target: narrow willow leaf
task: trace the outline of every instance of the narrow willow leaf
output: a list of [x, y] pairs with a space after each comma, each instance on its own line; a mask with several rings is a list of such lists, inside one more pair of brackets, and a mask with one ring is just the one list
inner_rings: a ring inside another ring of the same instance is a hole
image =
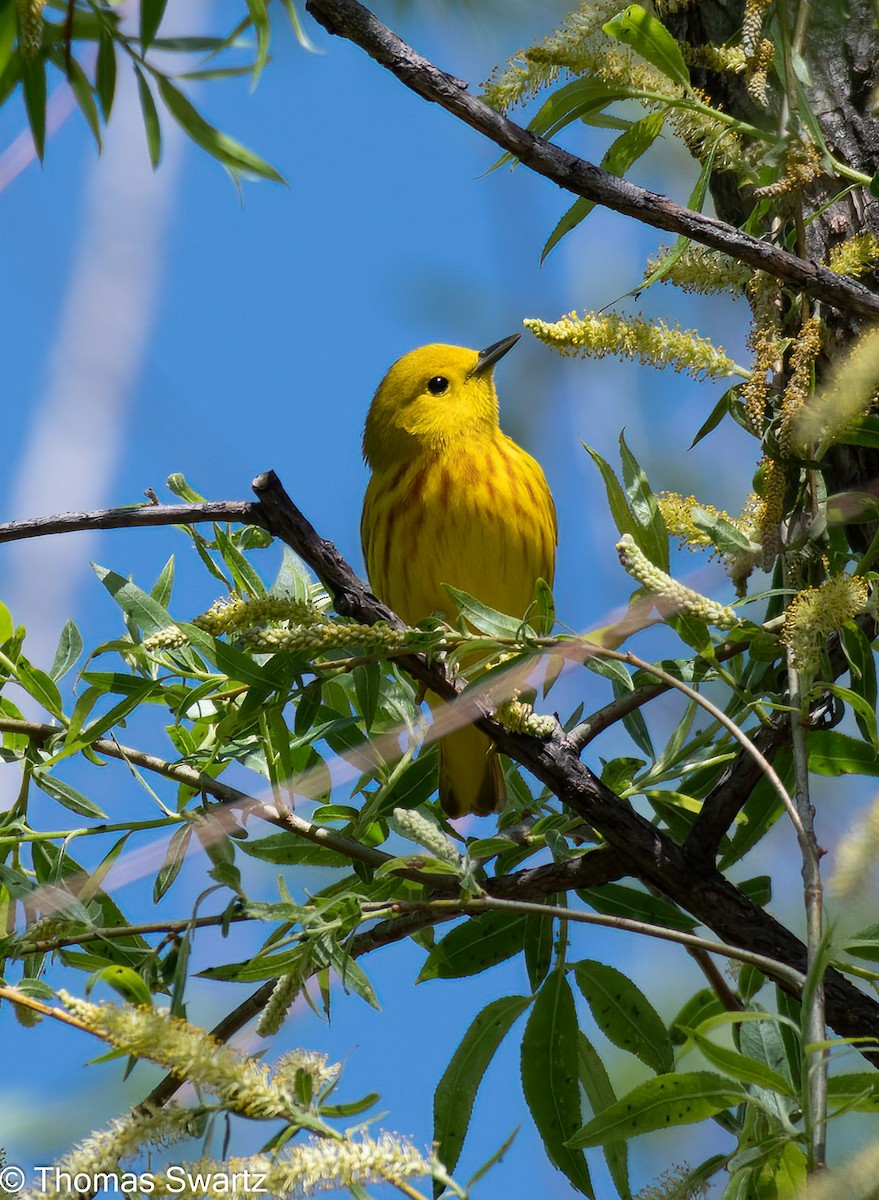
[[157, 108], [149, 85], [144, 75], [135, 63], [134, 68], [137, 81], [139, 99], [144, 123], [145, 135], [151, 164], [154, 170], [159, 166], [162, 155], [162, 141], [161, 126]]
[[145, 55], [157, 34], [167, 6], [167, 0], [141, 0], [140, 9], [140, 31], [141, 53]]
[[341, 866], [350, 866], [348, 858], [339, 852], [291, 833], [279, 833], [260, 839], [248, 839], [240, 843], [240, 849], [249, 856], [278, 865]]
[[176, 830], [169, 841], [164, 861], [156, 877], [153, 892], [154, 903], [158, 903], [169, 889], [179, 874], [185, 859], [194, 828], [191, 822], [187, 822]]
[[672, 35], [660, 21], [639, 4], [632, 4], [602, 26], [603, 31], [629, 46], [679, 86], [690, 89], [689, 73], [680, 48]]
[[353, 992], [378, 1011], [381, 1007], [373, 987], [366, 973], [356, 960], [348, 953], [347, 949], [327, 937], [321, 941], [322, 951], [339, 977], [346, 991]]
[[547, 975], [551, 966], [555, 923], [553, 917], [530, 914], [526, 919], [524, 939], [524, 958], [529, 981], [532, 991], [536, 991]]
[[594, 1197], [590, 1174], [584, 1157], [571, 1148], [569, 1142], [577, 1130], [580, 1118], [580, 1101], [577, 1068], [577, 1021], [573, 995], [563, 969], [557, 969], [551, 973], [538, 994], [524, 1033], [521, 1051], [521, 1074], [524, 1095], [551, 1162], [564, 1173], [577, 1191], [590, 1198]]
[[864, 1071], [832, 1076], [828, 1079], [828, 1097], [831, 1103], [849, 1110], [868, 1112], [879, 1112], [879, 1082], [875, 1072]]
[[469, 1124], [474, 1100], [484, 1074], [496, 1051], [512, 1025], [531, 1003], [531, 997], [513, 996], [494, 1000], [479, 1012], [467, 1030], [437, 1086], [434, 1098], [434, 1141], [438, 1158], [449, 1172], [453, 1171], [458, 1161]]
[[16, 673], [19, 683], [26, 692], [52, 715], [58, 718], [63, 717], [63, 705], [60, 693], [53, 679], [43, 671], [33, 666], [21, 657], [16, 664]]
[[[578, 1055], [579, 1077], [593, 1114], [597, 1115], [616, 1102], [616, 1096], [605, 1066], [598, 1052], [581, 1031], [578, 1037]], [[625, 1140], [605, 1142], [602, 1147], [611, 1177], [621, 1200], [631, 1200], [628, 1169], [628, 1152]]]
[[600, 1029], [615, 1045], [632, 1053], [658, 1074], [670, 1071], [673, 1067], [674, 1055], [671, 1039], [659, 1015], [637, 986], [621, 972], [605, 964], [591, 960], [582, 960], [572, 965], [576, 980]]
[[625, 494], [613, 470], [603, 457], [584, 443], [582, 443], [600, 471], [604, 483], [611, 514], [618, 531], [621, 535], [629, 532], [639, 545], [640, 528], [632, 512]]
[[97, 819], [107, 819], [107, 815], [98, 805], [69, 784], [41, 771], [33, 771], [32, 777], [37, 786], [44, 792], [66, 808], [82, 816]]
[[623, 476], [630, 510], [641, 531], [641, 536], [634, 535], [636, 542], [652, 563], [667, 572], [669, 568], [669, 537], [663, 516], [645, 473], [626, 444], [624, 434], [620, 433], [619, 442]]
[[431, 951], [415, 982], [438, 978], [455, 978], [477, 974], [522, 951], [526, 925], [524, 916], [491, 911], [469, 919], [452, 929]]
[[49, 673], [52, 679], [56, 681], [63, 677], [75, 663], [82, 652], [83, 646], [82, 638], [77, 626], [72, 620], [68, 620], [65, 625], [60, 636], [53, 663]]
[[115, 98], [117, 74], [117, 67], [115, 41], [106, 29], [102, 29], [100, 34], [95, 72], [95, 87], [105, 123], [109, 120]]
[[612, 883], [589, 889], [578, 889], [578, 895], [599, 913], [620, 916], [684, 931], [691, 931], [698, 923], [667, 900], [622, 884]]
[[130, 620], [147, 635], [151, 634], [175, 624], [166, 608], [155, 600], [131, 581], [108, 569], [93, 563], [93, 568], [100, 581]]
[[879, 760], [873, 747], [865, 742], [835, 730], [810, 730], [809, 743], [809, 769], [817, 774], [832, 776], [838, 776], [848, 774], [859, 774], [873, 776], [879, 775]]
[[46, 63], [41, 57], [21, 66], [21, 78], [26, 111], [37, 156], [42, 163], [44, 157], [46, 126], [46, 101], [47, 97], [46, 78]]
[[352, 677], [365, 730], [369, 733], [374, 723], [381, 689], [382, 671], [380, 664], [376, 662], [360, 664], [353, 669]]
[[746, 1098], [746, 1092], [728, 1079], [715, 1073], [703, 1071], [689, 1073], [660, 1075], [639, 1085], [621, 1099], [596, 1116], [572, 1137], [568, 1144], [573, 1147], [586, 1147], [602, 1145], [609, 1139], [624, 1139], [671, 1126], [696, 1123], [736, 1105]]
[[711, 1065], [743, 1084], [752, 1084], [792, 1099], [796, 1098], [789, 1081], [778, 1072], [756, 1059], [726, 1047], [719, 1046], [696, 1030], [688, 1030], [694, 1043]]
[[673, 1045], [683, 1045], [686, 1041], [687, 1036], [684, 1030], [698, 1027], [703, 1021], [725, 1013], [724, 1007], [714, 991], [708, 988], [703, 988], [687, 1000], [670, 1024], [670, 1032]]
[[237, 592], [242, 596], [259, 599], [267, 596], [267, 588], [252, 565], [238, 547], [235, 541], [222, 526], [215, 526], [216, 546], [229, 570]]
[[486, 605], [467, 593], [444, 582], [443, 587], [460, 613], [477, 632], [496, 637], [517, 637], [522, 630], [523, 622], [519, 619], [500, 612]]
[[267, 162], [230, 137], [209, 124], [179, 89], [174, 86], [166, 77], [158, 76], [158, 84], [161, 97], [171, 115], [195, 143], [234, 172], [244, 172], [277, 182], [284, 182], [283, 177]]

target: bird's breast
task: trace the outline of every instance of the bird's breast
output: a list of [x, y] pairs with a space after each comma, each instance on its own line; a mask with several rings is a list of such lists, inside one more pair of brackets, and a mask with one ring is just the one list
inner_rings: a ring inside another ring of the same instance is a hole
[[374, 475], [367, 490], [362, 529], [365, 556], [372, 589], [410, 624], [436, 611], [455, 617], [442, 583], [448, 583], [505, 612], [523, 616], [532, 599], [535, 579], [540, 575], [551, 582], [554, 562], [555, 511], [541, 468], [530, 456], [501, 435], [499, 439], [477, 446], [460, 446]]

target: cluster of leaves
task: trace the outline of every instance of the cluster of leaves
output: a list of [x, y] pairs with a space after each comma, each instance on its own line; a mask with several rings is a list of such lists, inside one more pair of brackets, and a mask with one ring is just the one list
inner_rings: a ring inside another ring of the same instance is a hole
[[[249, 76], [255, 85], [269, 60], [274, 6], [267, 0], [248, 0], [241, 16], [226, 36], [163, 35], [162, 28], [168, 0], [142, 0], [137, 28], [130, 30], [113, 0], [49, 0], [44, 9], [43, 0], [2, 0], [0, 7], [0, 105], [21, 85], [35, 148], [41, 159], [45, 151], [47, 94], [52, 68], [67, 82], [100, 149], [103, 126], [109, 121], [115, 100], [119, 62], [128, 63], [136, 77], [149, 155], [155, 168], [162, 156], [162, 130], [157, 100], [194, 143], [226, 167], [235, 178], [251, 175], [281, 182], [281, 176], [269, 163], [212, 125], [200, 113], [178, 84]], [[294, 0], [282, 0], [282, 6], [298, 39], [308, 45]], [[181, 72], [168, 69], [175, 56], [187, 64]], [[201, 55], [201, 64], [191, 65]], [[230, 58], [246, 61], [225, 62]]]
[[[273, 1031], [298, 993], [329, 1018], [331, 973], [370, 1006], [379, 1001], [359, 958], [374, 946], [372, 922], [411, 910], [411, 932], [428, 953], [418, 980], [457, 980], [521, 955], [531, 990], [492, 1001], [473, 1019], [436, 1089], [435, 1134], [439, 1159], [450, 1172], [458, 1163], [478, 1086], [503, 1039], [526, 1013], [521, 1055], [524, 1096], [552, 1160], [584, 1195], [594, 1194], [584, 1148], [601, 1146], [620, 1196], [629, 1197], [627, 1146], [630, 1138], [671, 1125], [714, 1119], [736, 1139], [736, 1151], [712, 1155], [687, 1177], [691, 1186], [726, 1167], [736, 1182], [801, 1177], [805, 1170], [801, 1006], [779, 990], [768, 1007], [758, 997], [767, 980], [753, 967], [739, 971], [734, 990], [740, 1011], [728, 1012], [710, 988], [696, 991], [668, 1027], [633, 981], [607, 964], [570, 957], [582, 914], [632, 918], [656, 930], [690, 933], [697, 924], [676, 906], [634, 885], [615, 883], [580, 890], [561, 906], [534, 904], [482, 912], [479, 901], [493, 880], [536, 857], [562, 862], [591, 852], [583, 826], [510, 767], [511, 803], [492, 836], [460, 837], [435, 803], [436, 761], [431, 746], [416, 752], [422, 724], [412, 684], [379, 652], [327, 649], [317, 654], [256, 654], [234, 633], [222, 639], [172, 615], [173, 559], [148, 592], [104, 567], [96, 574], [125, 617], [125, 634], [96, 648], [79, 672], [80, 694], [69, 711], [57, 685], [81, 657], [82, 640], [68, 624], [49, 673], [27, 661], [21, 634], [6, 620], [0, 661], [5, 675], [0, 711], [4, 758], [22, 766], [22, 791], [0, 829], [0, 891], [7, 916], [6, 959], [21, 963], [20, 992], [45, 1000], [54, 994], [43, 978], [47, 956], [112, 986], [138, 1006], [168, 995], [172, 1014], [185, 1015], [191, 940], [207, 924], [224, 933], [242, 921], [266, 928], [261, 950], [203, 971], [204, 978], [266, 987]], [[638, 707], [622, 718], [641, 756], [627, 755], [604, 763], [603, 780], [628, 802], [647, 803], [658, 826], [682, 842], [733, 752], [729, 735], [715, 722], [700, 722], [695, 704], [659, 750]], [[688, 649], [662, 666], [684, 681], [727, 688], [726, 713], [746, 727], [777, 699], [783, 649], [776, 636], [744, 624], [739, 640], [725, 641], [691, 616], [668, 619]], [[194, 834], [209, 857], [212, 882], [193, 912], [148, 928], [132, 923], [100, 885], [107, 872], [144, 828], [170, 833], [167, 855], [155, 878], [156, 902], [171, 895]], [[71, 758], [103, 764], [113, 731], [147, 709], [163, 716], [172, 762], [118, 748], [159, 816], [111, 823], [94, 800], [62, 779]], [[206, 567], [224, 590], [259, 601], [270, 595], [313, 605], [332, 621], [326, 595], [289, 553], [269, 591], [251, 560], [266, 551], [262, 530], [216, 526], [212, 538], [189, 531]], [[617, 523], [658, 566], [668, 566], [668, 535], [648, 479], [622, 442], [623, 480], [594, 451]], [[277, 902], [254, 901], [245, 885], [240, 856], [286, 868], [331, 870], [332, 881], [309, 896], [292, 896], [283, 878]], [[812, 769], [834, 773], [856, 769], [877, 750], [875, 715], [860, 701], [863, 742], [834, 730], [815, 731]], [[763, 779], [720, 849], [723, 870], [739, 864], [783, 811], [777, 795]], [[535, 654], [533, 631], [461, 594], [459, 600], [489, 659], [520, 638], [514, 661]], [[637, 1058], [652, 1075], [618, 1097], [595, 1034]], [[830, 1094], [841, 1110], [875, 1110], [874, 1090], [865, 1073], [835, 1077]], [[82, 820], [70, 829], [43, 831], [28, 816], [35, 787]], [[609, 678], [617, 698], [654, 680], [617, 662], [589, 658], [590, 668]], [[73, 837], [113, 839], [97, 868], [87, 873], [68, 850]], [[55, 726], [27, 723], [8, 693], [15, 684], [45, 708]], [[843, 968], [873, 978], [864, 966], [848, 966], [843, 950], [871, 960], [877, 952], [868, 930], [861, 940], [828, 950]], [[171, 806], [156, 794], [146, 775], [190, 771]], [[340, 804], [331, 793], [331, 766], [341, 758], [358, 776]], [[235, 763], [253, 774], [254, 787], [224, 789], [222, 774]], [[268, 837], [243, 827], [242, 810], [282, 826]], [[854, 623], [844, 634], [865, 669], [873, 659]], [[741, 885], [757, 903], [770, 901], [771, 881], [761, 876]], [[149, 650], [150, 640], [172, 626], [186, 636], [181, 645]], [[588, 1004], [593, 1030], [580, 1028], [571, 981]], [[432, 925], [457, 912], [468, 918], [438, 939]], [[308, 821], [292, 812], [294, 794], [316, 801]], [[697, 1053], [710, 1069], [681, 1070], [683, 1057]], [[210, 894], [226, 901], [208, 917], [201, 910]], [[177, 478], [174, 489], [189, 502], [201, 499]], [[96, 669], [95, 658], [117, 657], [118, 669]], [[591, 1115], [584, 1125], [579, 1090], [582, 1084]], [[552, 621], [546, 596], [540, 623]]]

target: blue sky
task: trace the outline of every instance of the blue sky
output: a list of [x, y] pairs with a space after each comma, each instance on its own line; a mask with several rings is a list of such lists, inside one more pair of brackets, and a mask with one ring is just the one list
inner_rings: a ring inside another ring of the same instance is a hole
[[[498, 155], [481, 137], [410, 93], [356, 49], [305, 21], [319, 53], [306, 53], [279, 22], [274, 58], [252, 95], [245, 81], [202, 85], [193, 95], [210, 120], [274, 163], [290, 184], [246, 183], [241, 197], [222, 169], [177, 136], [169, 119], [166, 163], [152, 176], [130, 91], [121, 95], [101, 161], [76, 113], [50, 139], [45, 166], [31, 165], [5, 181], [0, 239], [8, 284], [0, 296], [6, 367], [5, 435], [0, 444], [2, 518], [138, 502], [148, 486], [168, 500], [163, 480], [177, 470], [210, 499], [247, 499], [251, 477], [271, 466], [312, 521], [360, 570], [359, 515], [366, 476], [360, 454], [361, 422], [378, 379], [397, 356], [424, 342], [446, 341], [480, 348], [520, 329], [523, 317], [556, 318], [572, 309], [603, 308], [634, 287], [662, 236], [599, 209], [539, 267], [540, 246], [571, 199], [523, 169], [486, 172]], [[632, 590], [612, 551], [616, 539], [596, 472], [579, 444], [585, 439], [614, 463], [621, 428], [657, 487], [691, 492], [734, 511], [748, 492], [754, 445], [732, 427], [688, 453], [684, 450], [723, 389], [629, 364], [563, 361], [526, 336], [497, 370], [504, 427], [543, 462], [561, 514], [557, 601], [560, 619], [576, 630], [602, 625]], [[325, 1049], [346, 1064], [344, 1097], [381, 1090], [384, 1126], [430, 1141], [432, 1088], [478, 1006], [527, 986], [521, 965], [504, 966], [472, 981], [412, 985], [423, 953], [412, 946], [369, 963], [384, 1007], [379, 1015], [339, 991], [329, 1029], [300, 1007], [268, 1054], [299, 1044]], [[31, 656], [46, 667], [65, 617], [77, 619], [89, 643], [118, 633], [118, 615], [87, 565], [93, 559], [148, 587], [170, 553], [179, 556], [175, 611], [191, 616], [216, 596], [183, 536], [169, 529], [71, 537], [1, 548], [0, 580], [16, 621], [32, 629]], [[15, 1031], [4, 1007], [11, 1080], [0, 1091], [0, 1139], [18, 1162], [44, 1161], [145, 1090], [142, 1074], [120, 1086], [118, 1064], [83, 1069], [97, 1048], [66, 1030]], [[379, 7], [379, 12], [422, 52], [475, 86], [501, 61], [548, 26], [564, 8], [546, 2], [537, 13], [498, 4], [494, 15], [437, 6]], [[480, 1144], [465, 1147], [464, 1178], [522, 1121], [514, 1147], [477, 1193], [489, 1200], [512, 1194], [570, 1195], [570, 1187], [544, 1160], [518, 1090], [515, 1034], [486, 1079], [474, 1116]], [[682, 951], [663, 949], [670, 981], [656, 983], [656, 949], [600, 932], [578, 939], [576, 954], [615, 962], [651, 990], [664, 1016], [683, 971], [698, 982]], [[676, 296], [657, 288], [640, 301], [647, 313], [671, 312], [744, 360], [745, 306]], [[635, 178], [685, 202], [695, 173], [679, 147], [662, 138]], [[169, 20], [220, 30], [231, 24], [231, 3], [171, 6]], [[234, 988], [196, 988], [189, 1016], [208, 1026], [233, 1002]], [[650, 1178], [653, 1149], [665, 1160], [694, 1153], [667, 1138], [635, 1144], [634, 1181]], [[566, 133], [566, 145], [595, 160], [607, 145], [608, 134], [583, 127]], [[687, 558], [702, 588], [729, 596], [721, 568]], [[0, 113], [0, 149], [21, 135], [23, 117], [13, 102]], [[556, 703], [562, 708], [598, 687], [592, 676], [566, 682]], [[235, 957], [235, 949], [205, 937], [197, 945], [200, 964]], [[119, 895], [135, 912], [148, 902], [148, 880]], [[255, 889], [270, 897], [275, 877], [250, 872]], [[641, 1077], [620, 1062], [620, 1090]], [[113, 799], [125, 779], [107, 767]], [[612, 737], [595, 751], [608, 757], [619, 750]], [[164, 904], [183, 906], [187, 883]], [[255, 1135], [242, 1131], [241, 1147], [256, 1147]], [[202, 866], [192, 862], [192, 897]]]

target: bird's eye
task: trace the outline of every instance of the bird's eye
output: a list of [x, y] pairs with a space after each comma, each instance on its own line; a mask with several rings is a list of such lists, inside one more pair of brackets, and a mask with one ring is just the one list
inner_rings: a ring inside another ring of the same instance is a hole
[[436, 396], [442, 395], [448, 390], [449, 382], [447, 378], [439, 375], [430, 379], [427, 384], [427, 388], [430, 394]]

